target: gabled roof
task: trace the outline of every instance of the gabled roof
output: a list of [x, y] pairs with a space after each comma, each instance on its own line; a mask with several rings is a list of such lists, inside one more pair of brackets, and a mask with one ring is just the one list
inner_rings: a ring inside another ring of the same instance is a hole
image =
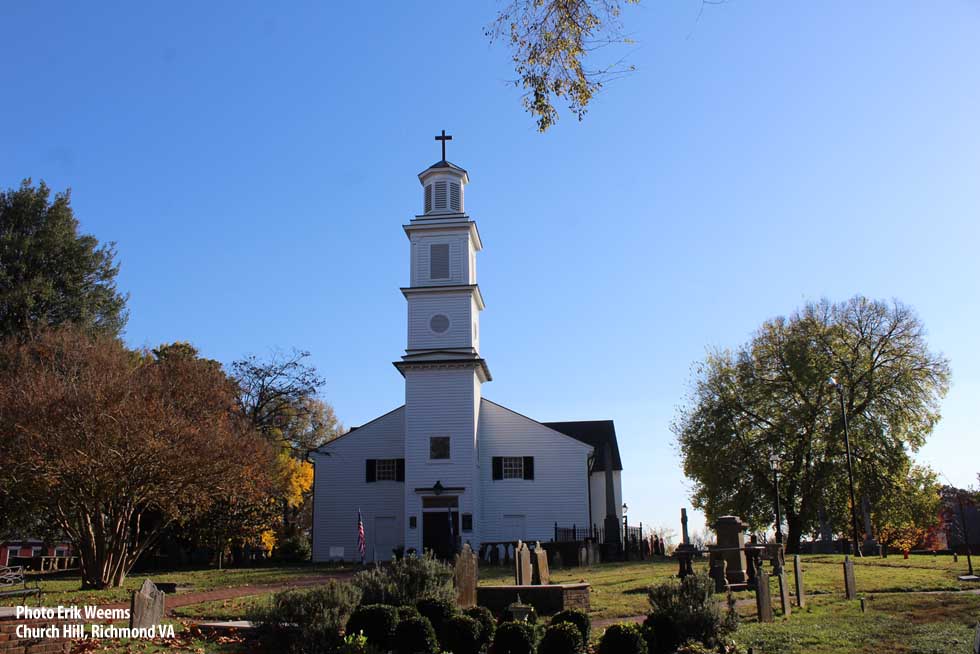
[[607, 443], [610, 445], [612, 457], [613, 471], [619, 471], [623, 469], [613, 420], [599, 420], [593, 421], [547, 422], [541, 423], [550, 428], [565, 434], [594, 447], [596, 458], [593, 471], [603, 471], [607, 469], [607, 464], [605, 458], [605, 447]]

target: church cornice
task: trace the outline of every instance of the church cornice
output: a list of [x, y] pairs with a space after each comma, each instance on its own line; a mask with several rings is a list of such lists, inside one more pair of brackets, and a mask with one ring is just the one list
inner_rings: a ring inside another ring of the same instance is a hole
[[470, 359], [452, 359], [409, 361], [404, 360], [393, 362], [394, 367], [404, 376], [408, 370], [464, 370], [469, 369], [476, 370], [482, 384], [493, 380], [486, 362], [483, 358], [472, 358]]
[[482, 294], [478, 285], [474, 284], [472, 285], [442, 285], [422, 286], [404, 287], [399, 288], [407, 300], [411, 295], [432, 294], [440, 294], [452, 292], [471, 292], [475, 298], [480, 311], [485, 310], [485, 303]]
[[411, 237], [411, 233], [419, 231], [456, 230], [467, 229], [477, 251], [483, 250], [483, 245], [475, 221], [469, 220], [466, 214], [445, 214], [435, 217], [427, 216], [419, 216], [410, 223], [402, 226], [407, 236]]

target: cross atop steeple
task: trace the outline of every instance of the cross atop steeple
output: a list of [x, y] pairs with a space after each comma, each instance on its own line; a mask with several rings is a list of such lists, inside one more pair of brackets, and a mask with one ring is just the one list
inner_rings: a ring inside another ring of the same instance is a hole
[[443, 129], [440, 135], [435, 136], [434, 139], [441, 142], [442, 150], [442, 161], [446, 161], [446, 141], [454, 139], [451, 135], [446, 135], [446, 131]]

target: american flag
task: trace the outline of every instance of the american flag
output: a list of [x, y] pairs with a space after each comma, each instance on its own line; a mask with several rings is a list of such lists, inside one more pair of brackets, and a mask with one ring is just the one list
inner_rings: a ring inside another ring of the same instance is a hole
[[366, 550], [366, 544], [365, 531], [360, 510], [358, 508], [358, 518], [357, 522], [358, 540], [357, 547], [361, 557], [362, 565], [364, 561]]

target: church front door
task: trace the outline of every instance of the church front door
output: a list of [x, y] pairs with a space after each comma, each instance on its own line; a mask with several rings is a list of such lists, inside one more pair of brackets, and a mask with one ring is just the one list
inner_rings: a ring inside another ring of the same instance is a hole
[[459, 518], [457, 498], [442, 497], [440, 498], [424, 498], [423, 505], [422, 540], [424, 550], [430, 550], [438, 557], [442, 559], [451, 559], [456, 552], [459, 538]]

